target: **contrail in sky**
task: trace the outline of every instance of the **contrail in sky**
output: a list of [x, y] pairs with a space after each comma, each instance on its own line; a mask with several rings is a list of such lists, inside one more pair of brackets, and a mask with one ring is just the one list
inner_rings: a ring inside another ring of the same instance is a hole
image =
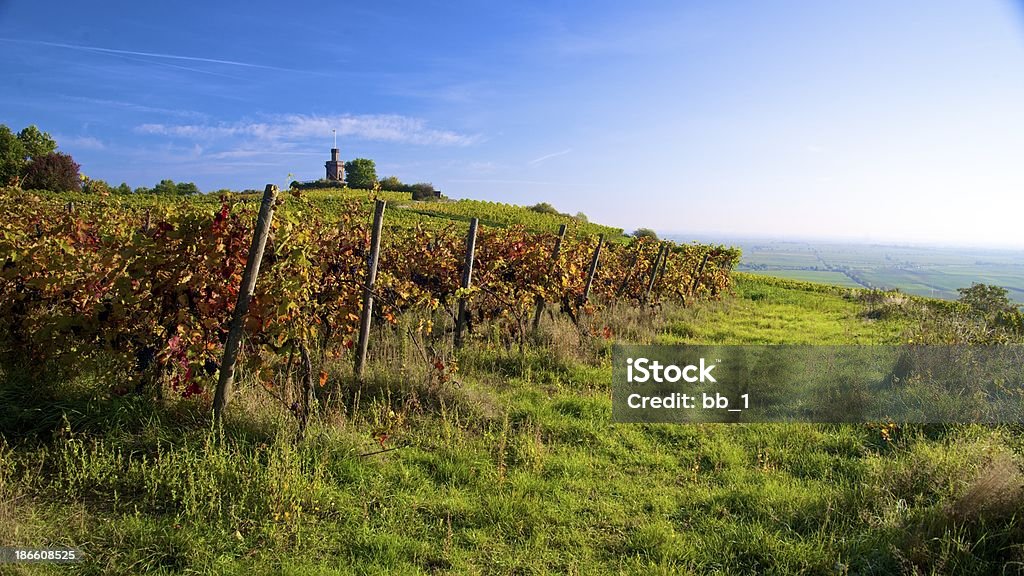
[[6, 38], [0, 38], [0, 41], [47, 46], [77, 50], [111, 54], [141, 56], [147, 57], [189, 61], [210, 63], [262, 69], [268, 69], [297, 72], [297, 70], [237, 61], [199, 57], [147, 52], [125, 50], [52, 42]]
[[571, 148], [561, 151], [545, 155], [528, 162], [528, 165], [536, 164], [549, 159], [555, 157], [567, 154], [573, 151]]

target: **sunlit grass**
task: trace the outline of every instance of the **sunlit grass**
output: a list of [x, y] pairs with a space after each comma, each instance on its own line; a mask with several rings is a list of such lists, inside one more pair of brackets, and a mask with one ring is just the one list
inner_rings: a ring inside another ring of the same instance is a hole
[[[631, 425], [610, 423], [608, 340], [576, 332], [570, 322], [557, 318], [522, 356], [482, 333], [462, 352], [454, 381], [433, 382], [399, 335], [382, 332], [375, 341], [376, 359], [356, 406], [352, 397], [314, 421], [304, 441], [294, 442], [295, 425], [288, 411], [254, 388], [243, 390], [223, 431], [210, 428], [203, 403], [173, 401], [163, 409], [130, 397], [102, 399], [107, 384], [84, 376], [65, 379], [53, 397], [35, 373], [5, 371], [0, 425], [7, 443], [0, 451], [0, 538], [3, 544], [75, 546], [89, 554], [78, 573], [338, 574], [399, 573], [501, 574], [598, 573], [793, 574], [994, 573], [1021, 555], [1019, 454], [1024, 446], [1015, 430], [971, 426], [947, 427], [784, 425]], [[747, 343], [869, 343], [897, 341], [902, 319], [867, 320], [861, 304], [841, 291], [810, 289], [741, 277], [735, 297], [690, 308], [665, 306], [662, 320], [643, 321], [648, 312], [616, 307], [593, 321], [635, 341]], [[331, 365], [331, 382], [342, 382], [350, 368]], [[15, 573], [55, 573], [67, 570], [20, 566]]]

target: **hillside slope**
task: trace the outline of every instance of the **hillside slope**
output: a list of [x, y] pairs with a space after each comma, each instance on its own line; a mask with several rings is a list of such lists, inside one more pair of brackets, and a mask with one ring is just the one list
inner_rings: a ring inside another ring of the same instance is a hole
[[[129, 397], [94, 399], [101, 374], [28, 387], [35, 377], [9, 366], [4, 373], [2, 429], [15, 431], [0, 452], [0, 489], [6, 512], [0, 519], [0, 541], [74, 544], [89, 554], [83, 572], [152, 573], [166, 572], [340, 574], [385, 573], [632, 573], [887, 574], [903, 572], [988, 573], [1020, 557], [1021, 523], [1012, 517], [1022, 477], [1015, 463], [1024, 444], [1010, 428], [875, 425], [627, 425], [610, 423], [608, 336], [633, 342], [768, 343], [896, 343], [915, 320], [896, 314], [874, 320], [854, 292], [740, 276], [733, 297], [688, 308], [666, 305], [659, 316], [629, 307], [609, 307], [582, 331], [558, 316], [543, 322], [541, 336], [520, 355], [489, 336], [476, 339], [459, 355], [454, 380], [438, 380], [417, 367], [416, 339], [398, 330], [377, 344], [378, 364], [358, 395], [327, 396], [340, 404], [315, 422], [306, 441], [293, 445], [289, 412], [257, 387], [249, 389], [221, 437], [208, 431], [201, 403], [180, 400], [161, 410]], [[344, 376], [345, 365], [331, 367], [331, 383]], [[20, 419], [24, 409], [35, 415], [29, 423]]]

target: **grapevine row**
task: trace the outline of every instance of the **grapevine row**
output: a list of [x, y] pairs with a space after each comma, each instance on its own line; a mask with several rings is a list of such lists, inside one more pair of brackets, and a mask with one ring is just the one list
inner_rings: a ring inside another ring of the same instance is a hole
[[[164, 376], [185, 395], [201, 393], [214, 381], [249, 247], [257, 206], [226, 197], [219, 206], [202, 203], [146, 207], [104, 198], [70, 208], [48, 195], [0, 189], [0, 210], [8, 217], [0, 227], [0, 333], [4, 347], [34, 362], [58, 361], [79, 363], [113, 356], [145, 374]], [[568, 311], [577, 308], [597, 238], [566, 237], [557, 263], [550, 258], [556, 235], [529, 232], [520, 226], [479, 230], [473, 286], [469, 293], [458, 292], [466, 237], [455, 226], [421, 226], [385, 230], [376, 287], [379, 318], [392, 323], [409, 310], [452, 308], [457, 297], [468, 297], [473, 322], [510, 320], [522, 330], [523, 319], [530, 316], [538, 300], [559, 303]], [[297, 342], [314, 342], [331, 355], [351, 349], [358, 325], [369, 238], [369, 216], [364, 206], [354, 202], [346, 209], [325, 211], [317, 202], [287, 196], [274, 221], [245, 328], [249, 369], [266, 368], [261, 356], [290, 353]], [[686, 299], [716, 298], [730, 286], [730, 272], [740, 256], [733, 248], [673, 244], [658, 277], [657, 296]], [[660, 243], [643, 239], [624, 244], [609, 244], [602, 255], [590, 298], [597, 303], [619, 299], [641, 301]]]

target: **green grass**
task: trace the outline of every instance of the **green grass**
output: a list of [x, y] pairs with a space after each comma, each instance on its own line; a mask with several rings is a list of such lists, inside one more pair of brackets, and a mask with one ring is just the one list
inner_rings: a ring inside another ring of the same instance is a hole
[[[223, 431], [210, 430], [203, 402], [178, 401], [162, 408], [137, 398], [108, 396], [109, 382], [86, 374], [42, 374], [7, 365], [0, 388], [0, 426], [6, 439], [0, 451], [0, 544], [77, 546], [89, 556], [72, 571], [85, 574], [548, 574], [895, 574], [990, 574], [1021, 558], [1020, 435], [1008, 428], [823, 425], [631, 425], [610, 423], [608, 343], [557, 318], [542, 325], [543, 335], [521, 356], [508, 350], [498, 331], [480, 331], [460, 355], [456, 382], [428, 381], [403, 335], [382, 333], [375, 342], [374, 361], [361, 394], [316, 420], [306, 440], [293, 442], [295, 426], [287, 411], [252, 387], [242, 390]], [[619, 336], [642, 342], [760, 343], [898, 342], [904, 319], [868, 320], [854, 290], [739, 274], [735, 297], [686, 309], [666, 304], [660, 317], [624, 306], [607, 310], [594, 321]], [[345, 382], [347, 359], [329, 366], [331, 386]], [[65, 573], [69, 570], [21, 565], [14, 574]], [[387, 430], [390, 452], [361, 456], [380, 449], [373, 437]]]
[[779, 269], [781, 270], [757, 271], [751, 273], [801, 281], [856, 288], [863, 287], [841, 272], [810, 270], [793, 270]]
[[882, 321], [866, 319], [863, 306], [851, 296], [857, 292], [835, 287], [782, 281], [746, 274], [737, 274], [736, 297], [685, 311], [680, 319], [670, 324], [662, 338], [663, 343], [800, 344], [897, 344], [905, 326], [899, 318]]

